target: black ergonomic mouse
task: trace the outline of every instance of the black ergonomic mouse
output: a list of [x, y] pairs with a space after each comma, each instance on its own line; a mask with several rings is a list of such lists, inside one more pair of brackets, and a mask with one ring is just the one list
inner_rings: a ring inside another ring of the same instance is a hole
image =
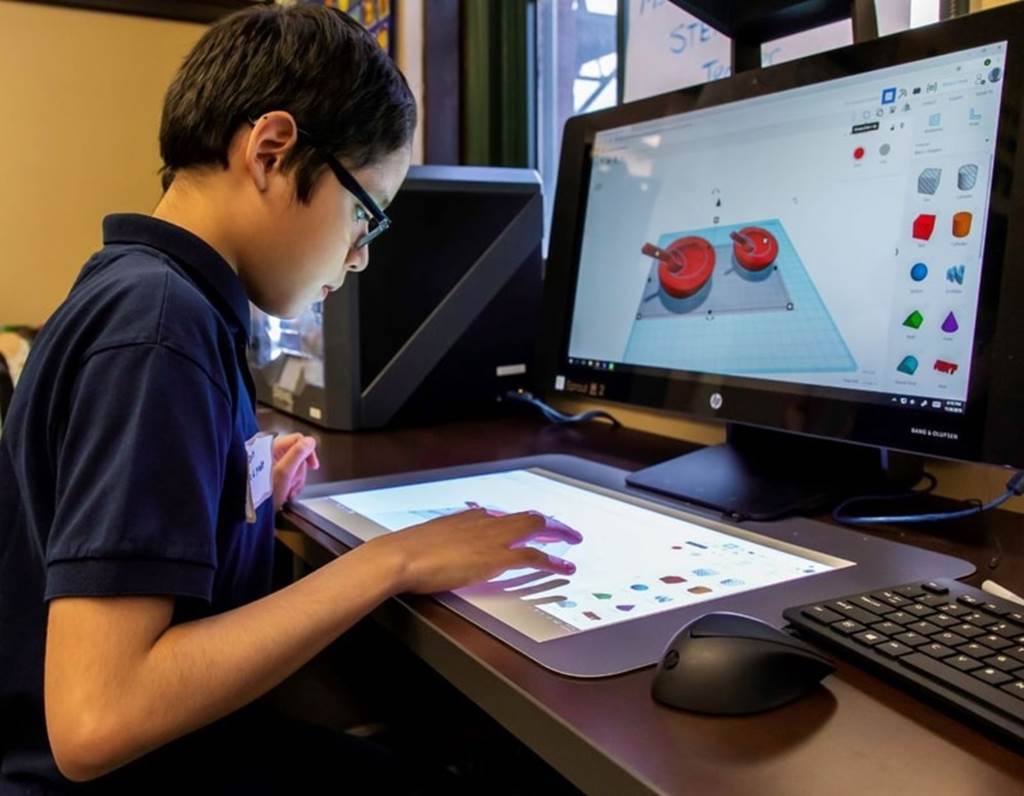
[[669, 706], [707, 714], [737, 715], [766, 711], [783, 705], [805, 694], [835, 668], [830, 661], [801, 641], [762, 621], [748, 616], [725, 612], [706, 614], [685, 625], [672, 640], [661, 659], [652, 689], [654, 699]]

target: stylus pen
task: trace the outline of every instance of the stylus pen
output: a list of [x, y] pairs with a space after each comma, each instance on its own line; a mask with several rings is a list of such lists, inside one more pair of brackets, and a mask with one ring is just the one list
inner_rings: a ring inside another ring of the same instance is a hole
[[1024, 605], [1024, 598], [1017, 594], [1005, 588], [992, 580], [985, 580], [981, 587], [983, 591], [1013, 602]]

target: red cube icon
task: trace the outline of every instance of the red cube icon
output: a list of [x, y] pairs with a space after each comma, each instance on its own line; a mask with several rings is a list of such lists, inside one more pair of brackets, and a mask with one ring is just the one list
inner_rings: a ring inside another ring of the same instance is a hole
[[919, 214], [915, 219], [913, 223], [913, 238], [920, 240], [929, 240], [935, 228], [936, 218], [936, 214]]

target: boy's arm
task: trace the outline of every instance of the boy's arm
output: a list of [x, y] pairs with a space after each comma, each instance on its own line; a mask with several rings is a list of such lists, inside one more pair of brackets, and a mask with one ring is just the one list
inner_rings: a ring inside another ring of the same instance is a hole
[[[528, 567], [571, 575], [573, 565], [521, 544], [552, 532], [543, 516], [531, 512], [492, 518], [480, 509], [446, 517], [368, 542], [278, 592], [229, 612], [170, 627], [173, 597], [80, 597], [54, 599], [50, 604], [45, 659], [44, 694], [48, 735], [58, 767], [67, 778], [78, 781], [96, 778], [248, 704], [287, 678], [389, 595], [403, 592], [434, 593], [489, 579], [508, 569]], [[558, 529], [571, 544], [581, 540], [576, 531]]]

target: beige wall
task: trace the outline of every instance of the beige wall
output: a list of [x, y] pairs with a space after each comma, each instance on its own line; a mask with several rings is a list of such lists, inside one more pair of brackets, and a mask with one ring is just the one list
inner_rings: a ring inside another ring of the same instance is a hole
[[0, 98], [4, 115], [0, 132], [0, 324], [43, 322], [66, 294], [83, 261], [100, 245], [102, 216], [113, 211], [150, 211], [159, 197], [157, 134], [163, 93], [188, 50], [205, 29], [203, 25], [32, 4], [0, 1]]

